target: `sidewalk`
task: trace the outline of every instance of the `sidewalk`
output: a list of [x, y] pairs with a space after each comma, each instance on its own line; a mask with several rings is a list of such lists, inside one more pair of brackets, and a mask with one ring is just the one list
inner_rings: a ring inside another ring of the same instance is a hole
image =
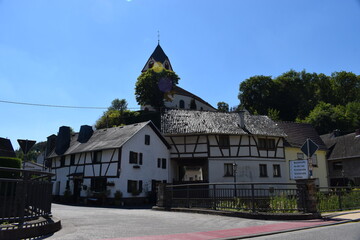
[[258, 236], [263, 236], [267, 235], [300, 230], [343, 223], [355, 221], [360, 221], [360, 210], [355, 211], [337, 212], [322, 214], [323, 219], [308, 220], [298, 221], [289, 221], [263, 225], [257, 226], [252, 226], [241, 228], [221, 230], [204, 232], [184, 233], [179, 234], [161, 235], [144, 236], [125, 238], [105, 239], [108, 240], [175, 240], [202, 240], [221, 239], [225, 240], [236, 239], [240, 239]]

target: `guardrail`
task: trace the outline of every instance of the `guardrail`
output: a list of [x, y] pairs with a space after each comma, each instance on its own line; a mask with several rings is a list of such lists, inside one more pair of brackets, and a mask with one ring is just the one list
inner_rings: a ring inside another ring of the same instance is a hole
[[46, 172], [32, 171], [10, 168], [0, 168], [0, 229], [8, 223], [17, 223], [18, 228], [22, 228], [25, 221], [36, 219], [39, 217], [49, 217], [51, 214], [52, 188], [51, 178], [54, 174]]

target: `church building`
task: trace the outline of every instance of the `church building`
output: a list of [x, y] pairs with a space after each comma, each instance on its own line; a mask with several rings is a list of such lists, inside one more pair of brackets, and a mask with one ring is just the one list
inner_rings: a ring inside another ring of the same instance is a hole
[[[173, 109], [195, 110], [216, 111], [216, 109], [207, 102], [201, 98], [192, 93], [187, 91], [179, 86], [174, 86], [172, 90], [174, 94], [170, 96], [171, 101], [165, 101], [164, 103], [166, 108]], [[169, 59], [159, 44], [158, 44], [154, 51], [149, 58], [146, 63], [142, 70], [144, 72], [151, 68], [156, 66], [160, 66], [168, 70], [174, 71], [173, 70], [171, 63]], [[148, 106], [141, 106], [141, 110], [153, 110], [152, 106], [146, 105]]]

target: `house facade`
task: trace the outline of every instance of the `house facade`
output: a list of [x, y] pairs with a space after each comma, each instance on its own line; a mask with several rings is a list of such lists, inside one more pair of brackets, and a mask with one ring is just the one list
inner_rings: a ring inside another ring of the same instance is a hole
[[169, 110], [162, 115], [162, 131], [165, 137], [171, 146], [170, 155], [171, 168], [170, 177], [173, 183], [212, 182], [232, 182], [235, 180], [238, 182], [276, 182], [283, 183], [287, 182], [286, 173], [286, 164], [283, 138], [286, 136], [282, 130], [278, 128], [274, 122], [266, 116], [257, 116], [251, 115], [245, 112], [237, 113], [229, 113], [183, 110]]
[[335, 131], [332, 133], [320, 136], [328, 148], [327, 158], [328, 162], [329, 177], [331, 186], [347, 186], [351, 185], [360, 186], [360, 130], [355, 131], [355, 132], [347, 134], [343, 134], [339, 131]]
[[[311, 139], [319, 148], [311, 158], [312, 162], [310, 167], [308, 168], [312, 170], [312, 176], [315, 180], [315, 184], [319, 187], [329, 187], [329, 182], [327, 162], [326, 157], [327, 147], [311, 124], [300, 123], [290, 122], [276, 122], [277, 125], [284, 131], [286, 135], [284, 144], [285, 152], [285, 156], [287, 164], [287, 169], [290, 169], [290, 164], [289, 164], [291, 160], [298, 160], [307, 159], [307, 157], [301, 150], [302, 145], [304, 144], [307, 139]], [[296, 181], [290, 178], [290, 173], [288, 170], [286, 173], [289, 182], [294, 182]]]
[[121, 191], [123, 199], [147, 197], [150, 192], [154, 191], [158, 182], [167, 182], [169, 179], [168, 169], [169, 165], [169, 145], [151, 121], [141, 123], [119, 127], [103, 129], [93, 131], [90, 126], [82, 126], [79, 133], [71, 134], [69, 127], [61, 127], [56, 139], [52, 136], [48, 139], [48, 143], [55, 140], [55, 147], [51, 152], [47, 158], [48, 165], [51, 165], [51, 171], [57, 175], [53, 179], [54, 184], [53, 193], [54, 196], [65, 196], [67, 191], [77, 201], [81, 198], [90, 198], [97, 194], [104, 194], [109, 198], [113, 198], [116, 191]]

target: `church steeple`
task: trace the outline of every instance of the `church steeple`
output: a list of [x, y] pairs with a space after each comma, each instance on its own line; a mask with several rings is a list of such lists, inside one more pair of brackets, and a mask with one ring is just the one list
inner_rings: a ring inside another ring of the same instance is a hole
[[171, 64], [169, 59], [161, 47], [159, 43], [158, 44], [154, 51], [149, 58], [144, 67], [142, 70], [142, 72], [144, 72], [150, 68], [151, 68], [157, 63], [159, 63], [166, 69], [173, 71]]

